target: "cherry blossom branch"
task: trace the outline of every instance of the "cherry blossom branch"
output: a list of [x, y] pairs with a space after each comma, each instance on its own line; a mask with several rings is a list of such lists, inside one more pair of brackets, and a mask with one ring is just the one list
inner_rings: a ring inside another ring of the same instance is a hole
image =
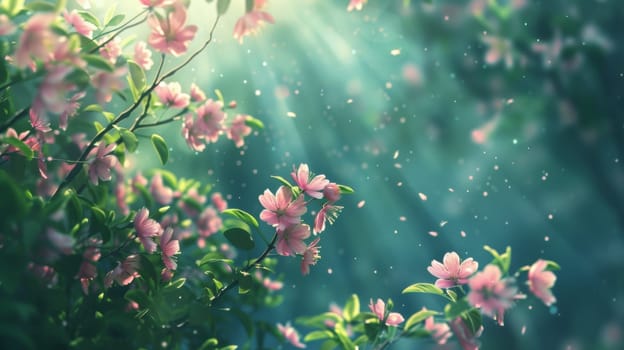
[[141, 94], [134, 103], [121, 113], [101, 130], [97, 133], [91, 141], [85, 148], [77, 161], [79, 162], [72, 169], [63, 180], [53, 195], [53, 199], [67, 186], [68, 186], [83, 168], [83, 163], [91, 151], [100, 140], [119, 123], [127, 118], [135, 111], [145, 98], [147, 98], [158, 85], [167, 78], [172, 76], [187, 65], [212, 42], [214, 36], [214, 32], [221, 16], [217, 16], [210, 30], [208, 39], [204, 42], [202, 46], [194, 52], [184, 61], [166, 73], [161, 78], [157, 79], [144, 91]]
[[101, 48], [116, 38], [120, 34], [126, 30], [137, 26], [141, 24], [147, 20], [147, 16], [139, 21], [135, 23], [129, 24], [133, 21], [145, 13], [149, 11], [149, 9], [145, 9], [139, 13], [129, 20], [124, 24], [119, 27], [100, 34], [96, 37], [98, 38], [113, 32], [115, 32], [113, 35], [101, 43], [90, 51], [88, 52], [91, 54], [97, 52]]
[[0, 126], [0, 133], [3, 133], [12, 125], [18, 120], [22, 117], [27, 114], [30, 109], [29, 105], [18, 112], [5, 123], [4, 124]]
[[167, 124], [175, 121], [180, 120], [181, 115], [182, 115], [188, 112], [188, 109], [185, 108], [185, 109], [177, 113], [173, 116], [163, 120], [157, 122], [145, 124], [143, 124], [134, 125], [128, 130], [133, 131], [142, 128], [152, 127]]
[[[278, 236], [276, 232], [271, 241], [267, 246], [263, 253], [258, 257], [250, 264], [243, 268], [241, 271], [248, 272], [249, 270], [263, 261], [275, 247], [275, 243]], [[212, 298], [211, 303], [213, 303], [225, 294], [229, 290], [235, 287], [239, 284], [239, 280], [236, 279], [224, 287], [219, 290], [216, 295]]]

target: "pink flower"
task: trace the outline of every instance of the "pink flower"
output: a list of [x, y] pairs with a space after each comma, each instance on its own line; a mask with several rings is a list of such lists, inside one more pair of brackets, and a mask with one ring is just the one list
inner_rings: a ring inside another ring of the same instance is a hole
[[315, 265], [320, 258], [319, 249], [321, 248], [317, 246], [321, 238], [317, 238], [311, 242], [306, 248], [303, 254], [301, 265], [301, 271], [303, 276], [309, 274], [310, 270], [309, 265]]
[[277, 230], [277, 244], [276, 249], [278, 254], [285, 256], [289, 256], [298, 254], [302, 254], [305, 252], [307, 247], [304, 241], [306, 239], [310, 236], [310, 227], [305, 224], [296, 224], [289, 226], [283, 230]]
[[137, 213], [134, 219], [134, 227], [137, 233], [139, 239], [148, 253], [152, 253], [156, 251], [157, 246], [151, 237], [156, 237], [162, 234], [163, 230], [160, 224], [156, 221], [150, 218], [149, 217], [149, 210], [143, 206]]
[[304, 348], [307, 346], [306, 345], [300, 342], [300, 337], [297, 331], [288, 323], [287, 322], [285, 326], [279, 323], [277, 325], [278, 330], [286, 340], [292, 344], [294, 346], [300, 348]]
[[425, 330], [429, 331], [432, 337], [437, 343], [441, 345], [445, 344], [452, 334], [449, 325], [445, 322], [440, 323], [436, 323], [433, 316], [429, 316], [425, 321], [424, 326]]
[[140, 2], [144, 5], [148, 7], [161, 7], [165, 6], [170, 5], [172, 4], [173, 0], [140, 0]]
[[118, 265], [105, 276], [104, 285], [108, 287], [112, 286], [113, 281], [115, 281], [120, 285], [124, 286], [129, 284], [136, 278], [140, 276], [138, 272], [139, 264], [139, 259], [140, 259], [138, 255], [130, 255], [122, 263], [118, 263]]
[[473, 306], [481, 309], [483, 313], [497, 320], [501, 327], [504, 323], [504, 311], [512, 306], [515, 299], [525, 298], [525, 296], [517, 293], [517, 289], [512, 283], [512, 279], [502, 279], [502, 275], [500, 269], [495, 265], [490, 264], [485, 267], [483, 271], [476, 274], [469, 281], [470, 292], [467, 297], [469, 303]]
[[325, 175], [318, 175], [313, 178], [310, 172], [307, 164], [304, 163], [299, 165], [298, 170], [291, 172], [291, 176], [302, 191], [311, 197], [318, 199], [323, 198], [323, 191], [330, 181], [325, 178]]
[[152, 177], [152, 181], [149, 189], [156, 202], [162, 205], [167, 205], [171, 203], [174, 197], [174, 193], [172, 189], [164, 185], [162, 175], [158, 172]]
[[326, 226], [326, 220], [331, 224], [334, 222], [343, 208], [342, 206], [337, 206], [330, 204], [325, 204], [322, 208], [317, 214], [314, 221], [314, 225], [313, 232], [315, 235], [324, 231]]
[[[160, 52], [177, 56], [184, 54], [187, 50], [189, 43], [194, 38], [197, 28], [195, 25], [184, 26], [186, 19], [186, 10], [181, 3], [175, 3], [175, 10], [169, 13], [167, 18], [160, 18], [155, 15], [151, 15], [147, 21], [150, 26], [152, 31], [149, 37], [148, 42], [154, 49]], [[161, 2], [159, 1], [150, 1], [150, 3]]]
[[300, 218], [307, 210], [303, 196], [301, 195], [293, 201], [292, 198], [292, 194], [289, 188], [282, 185], [277, 191], [275, 196], [267, 188], [263, 194], [259, 196], [259, 201], [265, 209], [261, 212], [260, 217], [263, 221], [279, 230], [283, 230], [292, 225], [300, 223]]
[[182, 129], [182, 134], [190, 148], [196, 151], [202, 151], [206, 148], [204, 142], [216, 142], [221, 134], [223, 127], [222, 123], [226, 115], [222, 110], [223, 104], [219, 101], [214, 101], [209, 98], [204, 104], [197, 108], [197, 120], [194, 119], [192, 114], [188, 114], [185, 119]]
[[206, 98], [205, 92], [201, 90], [201, 88], [194, 83], [192, 83], [190, 87], [190, 96], [192, 101], [196, 102], [200, 102], [205, 100]]
[[99, 50], [100, 55], [114, 65], [116, 62], [118, 57], [121, 55], [122, 51], [121, 44], [121, 40], [116, 36], [113, 40], [109, 41], [102, 47]]
[[127, 73], [126, 67], [121, 67], [112, 72], [102, 71], [96, 73], [92, 78], [92, 84], [96, 91], [96, 99], [99, 104], [107, 103], [111, 101], [113, 92], [122, 90], [125, 85], [125, 77]]
[[134, 48], [134, 52], [133, 59], [139, 66], [145, 70], [150, 70], [153, 65], [153, 61], [151, 57], [152, 56], [152, 52], [146, 48], [146, 44], [144, 41], [140, 41], [135, 44]]
[[190, 101], [190, 97], [187, 93], [182, 93], [180, 84], [176, 82], [169, 83], [161, 82], [157, 87], [156, 85], [155, 91], [161, 103], [168, 107], [178, 108], [182, 109], [188, 106]]
[[451, 288], [451, 287], [468, 283], [468, 278], [476, 272], [478, 268], [478, 263], [471, 258], [469, 258], [461, 262], [459, 255], [455, 252], [449, 252], [444, 255], [443, 264], [434, 259], [431, 264], [427, 269], [432, 275], [438, 278], [435, 283], [436, 286], [440, 288]]
[[362, 10], [363, 6], [367, 1], [368, 0], [350, 0], [349, 5], [348, 3], [347, 11], [358, 10], [358, 11]]
[[174, 231], [172, 227], [168, 227], [163, 233], [160, 238], [159, 244], [161, 249], [163, 262], [168, 270], [175, 270], [177, 267], [177, 263], [172, 257], [180, 252], [180, 246], [178, 240], [172, 239]]
[[371, 298], [369, 305], [369, 309], [377, 316], [379, 320], [383, 322], [385, 319], [385, 324], [388, 326], [397, 326], [404, 321], [404, 317], [400, 314], [395, 312], [391, 312], [386, 316], [386, 309], [385, 304], [383, 300], [378, 298], [375, 304], [373, 304], [373, 300]]
[[341, 197], [341, 194], [339, 186], [335, 183], [330, 183], [326, 185], [323, 191], [323, 196], [331, 203], [337, 202]]
[[263, 22], [274, 23], [274, 18], [268, 12], [262, 11], [258, 9], [254, 9], [247, 13], [238, 19], [235, 25], [233, 34], [234, 38], [238, 40], [242, 44], [244, 36], [255, 34], [259, 31], [262, 26]]
[[178, 202], [179, 207], [185, 212], [187, 216], [191, 217], [195, 217], [198, 213], [198, 207], [201, 207], [206, 201], [206, 196], [200, 195], [197, 190], [194, 186], [193, 188], [189, 189], [181, 201]]
[[483, 326], [475, 333], [469, 328], [461, 317], [457, 317], [450, 323], [450, 327], [457, 338], [460, 344], [464, 350], [479, 350], [479, 343], [477, 339], [481, 334], [483, 330]]
[[79, 100], [83, 98], [86, 94], [85, 90], [80, 92], [76, 93], [71, 97], [69, 101], [66, 101], [64, 109], [59, 116], [59, 129], [66, 130], [68, 122], [69, 117], [72, 117], [76, 115], [78, 110], [80, 106]]
[[16, 27], [11, 21], [9, 17], [8, 16], [4, 14], [0, 14], [0, 36], [6, 36], [11, 34], [15, 31]]
[[546, 270], [548, 264], [546, 260], [538, 259], [530, 268], [528, 274], [528, 280], [527, 282], [532, 293], [537, 297], [543, 301], [546, 306], [549, 306], [556, 302], [556, 299], [552, 293], [551, 289], [554, 285], [556, 280], [555, 274], [551, 271]]
[[31, 16], [24, 25], [23, 30], [16, 48], [14, 64], [19, 68], [22, 68], [35, 65], [34, 60], [48, 61], [51, 52], [53, 52], [58, 41], [58, 37], [51, 29], [51, 25], [57, 17], [52, 13], [38, 13]]
[[84, 295], [88, 295], [90, 282], [97, 276], [97, 270], [95, 264], [100, 259], [101, 255], [99, 246], [101, 245], [102, 241], [96, 238], [90, 238], [88, 242], [89, 246], [87, 247], [83, 253], [83, 260], [81, 264], [78, 272], [76, 276], [80, 281]]
[[223, 198], [221, 193], [217, 192], [216, 192], [211, 196], [211, 200], [213, 204], [217, 209], [220, 213], [228, 208], [228, 204], [227, 203]]
[[212, 235], [220, 230], [222, 226], [222, 221], [213, 207], [207, 206], [202, 212], [196, 222], [197, 228], [200, 236], [204, 237], [208, 237]]
[[59, 252], [63, 254], [68, 255], [72, 254], [73, 248], [74, 242], [75, 244], [75, 240], [71, 235], [62, 234], [52, 229], [47, 229], [46, 234], [47, 238], [51, 245]]
[[246, 125], [247, 116], [239, 114], [234, 119], [230, 127], [226, 129], [226, 134], [228, 138], [234, 141], [236, 147], [242, 147], [244, 144], [244, 137], [249, 135], [252, 131], [251, 127]]
[[97, 28], [95, 25], [84, 20], [82, 16], [75, 10], [68, 12], [66, 10], [63, 12], [63, 16], [67, 23], [73, 27], [76, 31], [78, 33], [91, 39], [93, 31]]
[[49, 69], [45, 77], [39, 86], [38, 93], [33, 103], [33, 107], [38, 115], [45, 115], [46, 112], [51, 112], [57, 114], [64, 113], [70, 107], [66, 98], [67, 93], [75, 89], [75, 85], [68, 83], [66, 77], [74, 70], [73, 67], [57, 65]]
[[268, 290], [272, 291], [276, 291], [282, 289], [283, 287], [283, 282], [279, 281], [274, 281], [267, 277], [265, 277], [262, 281], [263, 286]]
[[95, 155], [95, 159], [90, 163], [88, 171], [89, 178], [91, 183], [98, 186], [98, 179], [104, 181], [110, 181], [112, 177], [111, 174], [111, 168], [113, 168], [117, 162], [117, 158], [110, 154], [115, 148], [115, 144], [106, 145], [104, 142], [100, 142], [99, 146], [90, 151], [89, 156]]

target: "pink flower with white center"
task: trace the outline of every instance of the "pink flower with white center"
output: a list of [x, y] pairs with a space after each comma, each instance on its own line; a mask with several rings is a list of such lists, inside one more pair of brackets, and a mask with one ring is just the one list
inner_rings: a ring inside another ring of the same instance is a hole
[[119, 263], [114, 269], [107, 273], [105, 277], [104, 284], [106, 288], [112, 286], [113, 281], [116, 281], [119, 285], [124, 286], [130, 284], [135, 278], [140, 277], [138, 270], [140, 266], [140, 257], [137, 255], [129, 255], [123, 262]]
[[323, 195], [328, 202], [333, 203], [338, 201], [341, 197], [341, 192], [339, 186], [335, 183], [330, 183], [324, 188], [323, 193]]
[[301, 271], [303, 276], [309, 274], [311, 265], [315, 265], [317, 261], [321, 258], [319, 251], [320, 247], [317, 246], [321, 238], [317, 238], [311, 242], [306, 248], [303, 254], [301, 265]]
[[152, 253], [156, 251], [157, 246], [152, 237], [156, 237], [161, 235], [163, 231], [162, 226], [156, 221], [150, 218], [149, 217], [149, 210], [143, 206], [137, 213], [134, 219], [134, 227], [137, 233], [138, 237], [145, 249], [147, 253]]
[[197, 28], [195, 25], [184, 26], [186, 19], [186, 10], [180, 2], [175, 2], [173, 11], [169, 13], [167, 18], [160, 18], [155, 15], [151, 15], [147, 21], [152, 30], [147, 42], [156, 50], [163, 53], [178, 56], [184, 54], [187, 50], [190, 41], [194, 38]]
[[125, 77], [127, 73], [126, 67], [119, 67], [112, 72], [102, 71], [96, 73], [92, 78], [92, 84], [96, 91], [96, 99], [99, 104], [104, 104], [111, 101], [113, 92], [122, 90], [125, 86]]
[[287, 341], [294, 346], [300, 348], [304, 348], [307, 346], [306, 345], [300, 342], [300, 337], [297, 331], [288, 323], [287, 322], [285, 326], [279, 323], [277, 325], [278, 330]]
[[425, 320], [424, 329], [430, 332], [432, 338], [440, 345], [442, 345], [446, 343], [448, 339], [452, 336], [449, 325], [445, 322], [439, 323], [435, 322], [434, 317], [430, 316]]
[[469, 303], [473, 306], [481, 309], [483, 313], [497, 320], [501, 327], [504, 323], [504, 311], [512, 307], [514, 300], [524, 298], [525, 296], [517, 293], [517, 289], [513, 284], [513, 279], [502, 279], [502, 275], [500, 269], [495, 265], [490, 264], [486, 266], [482, 272], [479, 272], [469, 280], [470, 291], [467, 297]]
[[113, 168], [117, 162], [117, 158], [110, 154], [115, 148], [115, 144], [106, 145], [104, 142], [100, 142], [97, 148], [93, 148], [89, 153], [89, 157], [94, 156], [96, 157], [89, 165], [88, 173], [91, 184], [98, 185], [98, 179], [104, 181], [110, 181], [112, 177], [111, 174], [111, 168]]
[[333, 225], [333, 223], [343, 208], [342, 206], [338, 206], [330, 204], [325, 204], [315, 217], [314, 224], [313, 232], [315, 235], [324, 231], [326, 227], [326, 221]]
[[210, 99], [197, 108], [197, 120], [193, 126], [200, 130], [203, 138], [210, 142], [216, 142], [223, 129], [222, 123], [226, 116], [225, 112], [222, 111], [223, 105], [220, 101], [214, 101]]
[[211, 196], [211, 200], [213, 204], [217, 209], [220, 213], [228, 208], [228, 205], [221, 193], [217, 192], [216, 192]]
[[239, 114], [235, 117], [230, 126], [230, 127], [226, 129], [226, 134], [228, 138], [234, 141], [236, 147], [241, 148], [244, 144], [244, 137], [249, 135], [252, 131], [251, 127], [246, 125], [247, 116]]
[[212, 235], [220, 230], [222, 226], [222, 221], [213, 207], [209, 206], [202, 211], [196, 223], [199, 235], [203, 237], [208, 237]]
[[182, 135], [190, 148], [197, 152], [202, 152], [205, 148], [205, 144], [203, 141], [203, 136], [199, 127], [197, 127], [192, 114], [188, 113], [186, 116], [182, 125]]
[[266, 12], [256, 8], [239, 18], [235, 25], [233, 34], [234, 38], [238, 40], [242, 45], [244, 37], [252, 34], [256, 34], [261, 28], [264, 22], [270, 23], [274, 23], [274, 19], [272, 15]]
[[546, 306], [549, 306], [556, 302], [556, 299], [552, 293], [551, 289], [554, 285], [556, 280], [555, 274], [551, 271], [546, 270], [548, 264], [546, 260], [538, 259], [530, 268], [528, 274], [528, 279], [527, 283], [532, 293], [541, 300], [543, 301]]
[[385, 319], [385, 324], [388, 326], [392, 326], [396, 327], [397, 326], [404, 321], [404, 317], [400, 313], [392, 312], [388, 313], [386, 318], [386, 309], [385, 304], [383, 300], [378, 298], [375, 304], [373, 304], [373, 300], [371, 298], [369, 305], [369, 309], [377, 316], [379, 320], [383, 322]]
[[483, 330], [483, 326], [475, 333], [467, 326], [465, 322], [461, 317], [457, 317], [450, 323], [450, 327], [454, 334], [457, 338], [463, 350], [479, 350], [479, 343], [477, 339], [482, 334]]
[[174, 197], [174, 193], [172, 189], [164, 185], [162, 175], [158, 172], [152, 177], [152, 181], [149, 190], [153, 197], [156, 202], [162, 205], [167, 205], [171, 203]]
[[192, 101], [196, 102], [200, 102], [206, 100], [206, 96], [199, 86], [194, 83], [192, 83], [190, 87], [190, 96]]
[[135, 44], [134, 48], [134, 52], [133, 59], [139, 66], [145, 70], [149, 70], [153, 66], [152, 53], [146, 46], [146, 42], [140, 41]]
[[432, 275], [438, 278], [435, 283], [436, 286], [440, 288], [451, 288], [451, 287], [468, 283], [468, 278], [476, 272], [478, 268], [478, 263], [471, 258], [465, 259], [462, 263], [459, 256], [456, 252], [449, 252], [444, 255], [443, 264], [436, 260], [432, 260], [431, 265], [427, 269]]
[[117, 61], [118, 57], [122, 54], [121, 41], [119, 37], [115, 37], [113, 40], [109, 41], [102, 47], [99, 50], [100, 55], [114, 65]]
[[37, 13], [28, 19], [23, 28], [23, 32], [20, 37], [16, 48], [14, 64], [19, 68], [24, 68], [35, 64], [34, 60], [41, 60], [47, 63], [51, 51], [52, 53], [59, 39], [57, 35], [51, 30], [51, 26], [57, 16], [52, 13]]
[[323, 191], [330, 182], [326, 179], [325, 175], [318, 175], [313, 178], [310, 172], [307, 164], [304, 163], [299, 165], [298, 169], [291, 172], [291, 176], [302, 191], [311, 197], [318, 199], [323, 198]]
[[181, 92], [181, 85], [177, 82], [168, 83], [162, 82], [155, 88], [155, 92], [159, 99], [161, 103], [168, 107], [178, 108], [182, 109], [188, 106], [190, 101], [190, 95]]
[[293, 201], [292, 198], [292, 194], [289, 188], [282, 185], [277, 191], [275, 195], [267, 188], [263, 194], [259, 196], [259, 201], [265, 209], [261, 212], [260, 217], [263, 221], [279, 230], [283, 230], [292, 225], [298, 224], [300, 221], [300, 217], [307, 211], [306, 204], [302, 195], [301, 195]]
[[293, 256], [297, 254], [303, 254], [306, 250], [307, 247], [304, 241], [306, 239], [310, 236], [310, 227], [305, 224], [296, 224], [289, 226], [283, 230], [277, 230], [277, 242], [276, 249], [277, 253], [283, 256]]
[[8, 16], [4, 14], [0, 14], [0, 36], [6, 36], [11, 34], [15, 31], [16, 27], [11, 21], [9, 17]]
[[93, 24], [84, 20], [82, 16], [75, 10], [68, 12], [66, 10], [63, 12], [63, 16], [66, 22], [74, 28], [76, 32], [86, 37], [91, 38], [93, 31], [97, 27]]
[[173, 238], [174, 229], [169, 227], [163, 231], [163, 233], [160, 238], [159, 244], [161, 249], [162, 255], [162, 260], [167, 269], [171, 270], [175, 270], [177, 267], [177, 262], [173, 258], [173, 256], [180, 253], [180, 248], [179, 241]]
[[367, 1], [368, 0], [350, 0], [349, 5], [348, 3], [347, 11], [350, 11], [348, 12], [355, 10], [361, 11], [364, 5]]

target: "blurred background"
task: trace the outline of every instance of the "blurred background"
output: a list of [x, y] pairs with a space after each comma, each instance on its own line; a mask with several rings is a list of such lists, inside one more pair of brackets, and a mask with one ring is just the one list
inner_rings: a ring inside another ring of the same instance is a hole
[[[558, 304], [551, 309], [531, 297], [506, 314], [504, 328], [486, 319], [483, 349], [624, 349], [624, 117], [622, 97], [624, 85], [624, 54], [622, 50], [624, 7], [620, 0], [435, 0], [431, 1], [371, 0], [362, 11], [346, 12], [348, 0], [272, 0], [267, 8], [277, 22], [240, 44], [231, 37], [234, 23], [244, 12], [244, 1], [235, 1], [216, 31], [214, 43], [178, 77], [179, 82], [195, 82], [207, 92], [220, 89], [227, 100], [237, 100], [239, 110], [262, 120], [267, 128], [248, 138], [242, 150], [227, 141], [210, 146], [206, 152], [195, 154], [187, 148], [176, 124], [167, 139], [173, 148], [167, 168], [181, 175], [213, 183], [216, 190], [228, 195], [229, 204], [257, 215], [261, 210], [257, 197], [266, 187], [275, 190], [279, 185], [269, 175], [288, 177], [294, 165], [307, 162], [313, 171], [355, 189], [357, 193], [343, 198], [344, 211], [338, 221], [323, 234], [321, 259], [308, 276], [301, 277], [298, 260], [281, 258], [278, 269], [285, 281], [283, 306], [261, 316], [272, 322], [283, 322], [326, 311], [331, 303], [343, 304], [350, 294], [357, 293], [365, 304], [371, 298], [393, 298], [396, 311], [409, 315], [424, 306], [441, 309], [438, 299], [416, 294], [401, 295], [401, 290], [414, 282], [434, 282], [426, 270], [432, 259], [441, 260], [445, 252], [456, 251], [463, 257], [473, 257], [484, 267], [491, 258], [482, 248], [486, 243], [498, 250], [513, 247], [512, 271], [541, 258], [556, 260], [562, 267], [554, 289]], [[205, 32], [215, 18], [203, 2], [192, 3], [189, 21]], [[160, 166], [151, 149], [143, 149], [139, 167]], [[401, 340], [394, 349], [414, 349], [414, 345]], [[422, 349], [437, 348], [433, 343], [422, 345]], [[445, 349], [459, 348], [453, 341]]]

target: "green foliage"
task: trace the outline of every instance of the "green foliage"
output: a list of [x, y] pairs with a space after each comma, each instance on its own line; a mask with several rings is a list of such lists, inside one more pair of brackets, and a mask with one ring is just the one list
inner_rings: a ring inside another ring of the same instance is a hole
[[163, 137], [157, 134], [152, 134], [151, 139], [152, 144], [157, 153], [160, 160], [163, 165], [167, 163], [169, 155], [169, 150], [167, 145]]

